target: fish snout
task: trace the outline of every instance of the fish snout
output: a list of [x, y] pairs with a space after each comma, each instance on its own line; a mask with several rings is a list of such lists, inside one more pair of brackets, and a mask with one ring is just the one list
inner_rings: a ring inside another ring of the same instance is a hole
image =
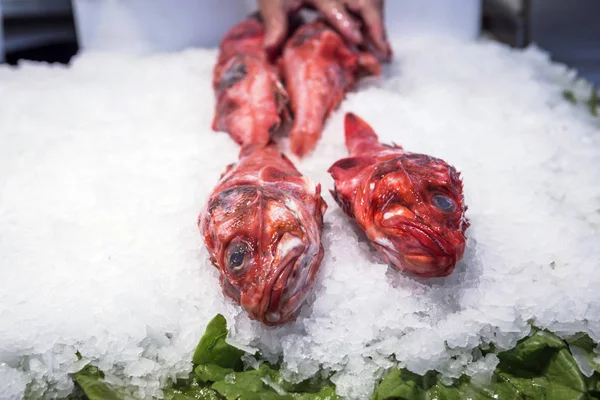
[[315, 274], [315, 256], [317, 252], [313, 251], [313, 246], [305, 244], [303, 240], [295, 236], [290, 235], [286, 238], [286, 234], [279, 245], [278, 256], [280, 253], [279, 263], [273, 284], [271, 285], [270, 296], [265, 315], [266, 323], [275, 325], [283, 323], [293, 319], [298, 309], [302, 306]]
[[450, 255], [439, 256], [435, 256], [428, 254], [407, 254], [404, 258], [407, 265], [406, 269], [411, 271], [414, 274], [420, 277], [442, 277], [447, 276], [452, 273], [456, 264], [456, 258]]
[[410, 270], [416, 275], [422, 277], [444, 277], [450, 275], [463, 256], [465, 247], [465, 241], [463, 236], [459, 234], [461, 238], [455, 238], [453, 234], [450, 238], [445, 238], [438, 234], [431, 232], [421, 231], [415, 234], [415, 241], [421, 245], [415, 247], [413, 252], [407, 252], [404, 256], [404, 260]]
[[420, 277], [443, 277], [452, 273], [457, 263], [463, 256], [465, 248], [465, 237], [459, 232], [453, 232], [445, 237], [429, 228], [410, 223], [397, 224], [393, 227], [382, 227], [382, 237], [374, 242], [386, 257], [398, 270], [406, 270]]

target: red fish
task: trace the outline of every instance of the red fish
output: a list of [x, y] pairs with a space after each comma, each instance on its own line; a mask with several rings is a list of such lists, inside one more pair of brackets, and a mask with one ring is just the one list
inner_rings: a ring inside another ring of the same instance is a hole
[[462, 181], [456, 169], [440, 159], [421, 154], [406, 152], [400, 146], [380, 144], [377, 135], [367, 123], [352, 113], [345, 115], [345, 138], [350, 157], [339, 160], [328, 170], [335, 182], [335, 189], [332, 194], [345, 213], [354, 219], [376, 249], [398, 270], [407, 270], [420, 277], [440, 277], [449, 275], [463, 256], [466, 242], [465, 232], [469, 225], [465, 212]]
[[216, 95], [215, 115], [212, 124], [212, 130], [228, 132], [239, 145], [259, 144], [265, 145], [269, 142], [271, 135], [279, 130], [289, 118], [288, 109], [288, 96], [280, 80], [276, 67], [269, 63], [263, 46], [264, 28], [257, 16], [252, 16], [233, 27], [225, 36], [220, 44], [220, 54], [213, 72], [213, 85]]
[[294, 319], [314, 281], [324, 254], [321, 238], [323, 219], [327, 206], [321, 196], [320, 185], [314, 186], [311, 180], [301, 175], [288, 158], [280, 152], [272, 141], [268, 146], [249, 146], [241, 150], [239, 163], [230, 165], [222, 176], [199, 218], [198, 223], [212, 262], [220, 271], [220, 281], [225, 294], [236, 301], [247, 311], [251, 318], [269, 325], [278, 325]]
[[241, 22], [233, 26], [225, 35], [220, 43], [218, 60], [213, 72], [213, 84], [224, 65], [232, 58], [239, 55], [246, 55], [255, 57], [262, 61], [267, 61], [267, 54], [263, 48], [263, 43], [265, 31], [258, 15], [253, 14]]
[[294, 119], [290, 134], [290, 143], [291, 151], [300, 158], [312, 151], [320, 138], [325, 121], [329, 114], [339, 106], [348, 90], [350, 90], [359, 78], [366, 75], [376, 75], [380, 73], [381, 65], [377, 58], [369, 53], [350, 48], [336, 32], [324, 22], [318, 20], [307, 24], [299, 28], [285, 45], [280, 66], [290, 98]]

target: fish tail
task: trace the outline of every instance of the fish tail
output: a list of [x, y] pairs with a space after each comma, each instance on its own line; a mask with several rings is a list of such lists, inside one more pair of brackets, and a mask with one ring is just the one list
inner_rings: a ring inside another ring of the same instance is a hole
[[290, 149], [293, 154], [300, 158], [303, 158], [314, 150], [320, 138], [321, 134], [321, 130], [293, 129], [292, 129], [289, 136], [290, 140]]
[[349, 112], [345, 116], [344, 125], [346, 146], [349, 152], [352, 156], [367, 152], [371, 149], [377, 148], [381, 146], [377, 136], [372, 127], [354, 113]]

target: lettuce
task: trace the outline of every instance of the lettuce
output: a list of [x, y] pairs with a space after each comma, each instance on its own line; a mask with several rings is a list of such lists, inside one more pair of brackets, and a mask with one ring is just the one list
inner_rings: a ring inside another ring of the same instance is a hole
[[[285, 400], [333, 400], [338, 398], [333, 384], [327, 379], [309, 380], [296, 384], [286, 382], [281, 376], [277, 367], [263, 362], [258, 369], [244, 371], [241, 358], [245, 352], [230, 345], [226, 342], [228, 331], [225, 318], [219, 313], [209, 323], [197, 346], [192, 359], [193, 371], [188, 378], [170, 383], [163, 391], [165, 400], [262, 400], [280, 399]], [[74, 374], [74, 380], [89, 400], [128, 400], [133, 398], [121, 391], [104, 382], [103, 373], [94, 367], [88, 366]]]
[[[475, 400], [494, 399], [536, 399], [561, 400], [600, 399], [598, 371], [587, 379], [581, 372], [573, 356], [568, 349], [568, 344], [549, 332], [538, 330], [533, 335], [520, 341], [514, 349], [497, 353], [500, 361], [494, 373], [490, 384], [483, 386], [474, 385], [466, 376], [461, 377], [454, 385], [446, 386], [437, 379], [434, 373], [429, 373], [424, 376], [418, 376], [406, 370], [394, 369], [386, 376], [376, 390], [372, 400], [393, 400], [433, 399], [446, 400], [471, 399]], [[578, 344], [584, 343], [591, 353], [593, 342], [585, 335], [581, 335]]]
[[[558, 400], [600, 399], [600, 368], [594, 342], [588, 335], [580, 334], [563, 340], [545, 330], [535, 330], [532, 335], [520, 341], [515, 348], [507, 351], [486, 350], [496, 353], [499, 361], [490, 383], [483, 386], [472, 382], [468, 376], [463, 376], [451, 385], [444, 384], [433, 370], [421, 376], [404, 369], [394, 368], [382, 379], [372, 396], [372, 400], [414, 400], [435, 399], [440, 400], [535, 399]], [[315, 378], [296, 384], [284, 381], [277, 366], [263, 361], [258, 369], [244, 370], [242, 359], [245, 352], [226, 343], [228, 332], [226, 319], [219, 314], [209, 322], [192, 358], [193, 370], [187, 378], [171, 382], [163, 390], [165, 400], [276, 400], [333, 400], [338, 398], [334, 385], [328, 378]], [[115, 388], [105, 382], [103, 372], [89, 365], [73, 375], [78, 387], [84, 394], [81, 398], [73, 395], [70, 399], [85, 398], [92, 400], [128, 400], [133, 398], [121, 388]], [[571, 352], [577, 348], [577, 360]], [[580, 368], [581, 363], [586, 363], [586, 368]]]
[[88, 365], [74, 375], [74, 379], [76, 383], [83, 391], [89, 400], [133, 400], [135, 399], [122, 391], [104, 382], [104, 374], [100, 370], [92, 366]]

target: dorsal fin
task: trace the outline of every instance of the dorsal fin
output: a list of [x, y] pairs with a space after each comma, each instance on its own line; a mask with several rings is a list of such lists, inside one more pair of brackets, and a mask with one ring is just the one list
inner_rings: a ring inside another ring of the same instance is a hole
[[345, 115], [344, 125], [346, 146], [351, 156], [354, 156], [366, 153], [374, 149], [381, 147], [377, 136], [372, 127], [359, 117], [353, 113], [350, 112]]
[[334, 197], [339, 204], [343, 198], [343, 202], [351, 203], [356, 194], [357, 187], [361, 182], [361, 180], [356, 178], [364, 169], [368, 167], [374, 162], [374, 158], [369, 156], [365, 157], [357, 156], [359, 157], [350, 157], [339, 160], [330, 167], [327, 172], [331, 175], [335, 183], [335, 192]]

